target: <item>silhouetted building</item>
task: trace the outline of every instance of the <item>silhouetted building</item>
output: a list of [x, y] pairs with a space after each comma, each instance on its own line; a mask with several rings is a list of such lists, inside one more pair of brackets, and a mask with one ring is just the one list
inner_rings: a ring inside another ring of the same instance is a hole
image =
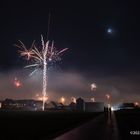
[[77, 110], [76, 109], [76, 103], [72, 102], [69, 104], [70, 109], [73, 111]]
[[78, 111], [93, 112], [104, 112], [104, 103], [102, 102], [83, 102], [85, 101], [81, 98], [78, 98], [76, 101], [76, 110]]
[[30, 99], [32, 100], [19, 100], [5, 99], [2, 103], [2, 109], [18, 110], [40, 110], [42, 107], [42, 101], [34, 100]]
[[52, 102], [48, 103], [46, 108], [49, 109], [59, 109], [57, 110], [62, 109], [64, 108], [64, 105], [61, 103], [56, 102], [54, 101], [50, 101]]
[[135, 104], [133, 103], [124, 103], [120, 105], [120, 109], [134, 109], [135, 108]]
[[104, 112], [104, 103], [102, 102], [85, 102], [85, 111], [88, 112]]
[[76, 107], [77, 111], [85, 111], [85, 103], [83, 99], [82, 98], [78, 98], [76, 101]]

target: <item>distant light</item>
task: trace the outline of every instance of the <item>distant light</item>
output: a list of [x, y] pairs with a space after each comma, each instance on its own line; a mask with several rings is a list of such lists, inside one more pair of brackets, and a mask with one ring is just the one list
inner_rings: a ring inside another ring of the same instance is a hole
[[92, 102], [95, 102], [95, 98], [93, 96], [91, 99]]
[[48, 96], [44, 97], [45, 96], [41, 97], [38, 97], [38, 100], [42, 101], [46, 101], [45, 102], [48, 100]]
[[39, 94], [36, 94], [36, 97], [39, 97]]
[[66, 98], [62, 97], [60, 98], [60, 102], [64, 104], [65, 103], [65, 99]]
[[134, 106], [139, 106], [139, 103], [137, 102], [133, 103], [136, 105]]
[[46, 102], [48, 100], [48, 96], [43, 96], [42, 100]]
[[113, 31], [111, 28], [108, 28], [107, 31], [107, 33], [111, 34]]
[[74, 103], [76, 103], [76, 98], [75, 97], [71, 97], [71, 101]]
[[111, 107], [111, 111], [115, 111], [114, 107]]
[[91, 91], [95, 91], [97, 87], [98, 86], [94, 83], [92, 83], [91, 86]]
[[108, 94], [106, 94], [107, 99], [110, 99], [110, 95]]
[[49, 58], [49, 61], [52, 61], [52, 58]]

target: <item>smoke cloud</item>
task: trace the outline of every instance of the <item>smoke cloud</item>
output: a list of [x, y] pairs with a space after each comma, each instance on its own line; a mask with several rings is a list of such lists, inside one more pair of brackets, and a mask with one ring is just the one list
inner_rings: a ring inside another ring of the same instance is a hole
[[[67, 102], [70, 102], [71, 97], [77, 97], [75, 98], [81, 97], [88, 101], [93, 97], [94, 97], [96, 101], [106, 101], [105, 95], [110, 93], [112, 103], [123, 102], [127, 102], [127, 101], [131, 102], [140, 100], [140, 87], [138, 83], [140, 83], [140, 76], [134, 76], [136, 75], [130, 76], [121, 76], [123, 77], [115, 76], [103, 76], [105, 77], [97, 76], [85, 76], [84, 74], [77, 72], [49, 72], [48, 75], [48, 81], [47, 94], [49, 98], [49, 100], [53, 100], [58, 101], [62, 96], [65, 97]], [[38, 99], [37, 95], [41, 96], [42, 88], [42, 73], [39, 71], [35, 74], [32, 77], [28, 76], [30, 72], [29, 70], [13, 70], [13, 71], [6, 73], [0, 73], [0, 100], [2, 100], [6, 98], [19, 99]], [[15, 77], [19, 79], [22, 83], [21, 87], [17, 88], [14, 84]], [[97, 88], [94, 92], [90, 90], [90, 85], [93, 82], [97, 84]]]

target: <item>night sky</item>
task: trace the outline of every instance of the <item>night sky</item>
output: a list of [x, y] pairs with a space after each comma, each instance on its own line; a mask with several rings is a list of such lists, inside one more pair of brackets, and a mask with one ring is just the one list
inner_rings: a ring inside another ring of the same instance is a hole
[[[92, 3], [57, 3], [40, 1], [36, 2], [32, 0], [28, 1], [0, 1], [0, 49], [1, 47], [0, 56], [0, 74], [1, 78], [0, 83], [0, 98], [28, 98], [34, 96], [34, 91], [42, 90], [40, 88], [36, 89], [32, 89], [28, 87], [29, 81], [32, 79], [39, 88], [41, 86], [39, 81], [33, 80], [35, 76], [31, 78], [24, 77], [28, 75], [26, 70], [25, 75], [21, 72], [25, 64], [29, 63], [18, 56], [17, 49], [14, 45], [20, 39], [26, 46], [30, 46], [33, 40], [36, 40], [37, 44], [41, 45], [40, 36], [42, 33], [46, 38], [48, 27], [48, 18], [49, 10], [51, 13], [50, 29], [49, 36], [49, 40], [54, 40], [56, 48], [60, 49], [68, 47], [70, 49], [62, 56], [62, 60], [59, 64], [61, 72], [50, 74], [50, 90], [53, 89], [53, 96], [61, 96], [61, 94], [68, 97], [72, 96], [88, 98], [95, 97], [99, 100], [103, 100], [106, 93], [111, 94], [114, 102], [140, 100], [140, 89], [139, 85], [140, 81], [140, 47], [140, 13], [139, 4], [135, 1], [123, 1], [95, 1]], [[24, 81], [25, 87], [24, 86], [20, 89], [16, 90], [11, 83], [14, 76], [20, 77]], [[96, 82], [98, 86], [96, 93], [90, 93], [90, 83]], [[59, 86], [57, 82], [58, 78], [61, 81]], [[10, 94], [7, 89], [11, 89]], [[70, 80], [66, 82], [65, 78]], [[25, 94], [29, 92], [32, 94]], [[60, 88], [62, 86], [65, 88]]]

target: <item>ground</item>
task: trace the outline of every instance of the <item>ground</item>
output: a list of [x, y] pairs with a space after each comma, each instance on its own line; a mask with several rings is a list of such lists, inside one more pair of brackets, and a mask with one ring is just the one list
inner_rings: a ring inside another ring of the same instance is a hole
[[10, 136], [10, 140], [23, 140], [21, 139], [28, 140], [35, 139], [40, 140], [44, 139], [49, 140], [47, 139], [52, 139], [63, 133], [88, 121], [94, 118], [100, 114], [101, 113], [86, 113], [62, 112], [38, 112], [28, 111], [30, 112], [22, 111], [10, 111], [4, 112], [6, 111], [1, 111], [0, 114], [0, 136], [5, 139], [9, 139]]
[[129, 132], [134, 131], [140, 131], [140, 110], [137, 109], [133, 110], [122, 110], [109, 113], [96, 113], [74, 112], [49, 112], [17, 111], [0, 111], [0, 137], [1, 137], [5, 140], [9, 139], [10, 136], [10, 140], [23, 140], [21, 139], [28, 140], [36, 140], [34, 139], [41, 140], [53, 140], [51, 139], [60, 140], [96, 140], [125, 140], [132, 139], [130, 140], [140, 139], [140, 135], [133, 135]]

